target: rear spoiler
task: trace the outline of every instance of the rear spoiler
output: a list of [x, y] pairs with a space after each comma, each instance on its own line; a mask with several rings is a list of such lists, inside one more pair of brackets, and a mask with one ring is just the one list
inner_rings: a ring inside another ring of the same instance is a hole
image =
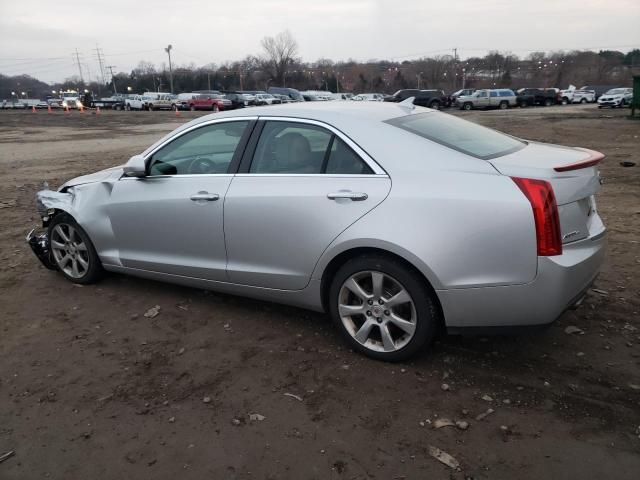
[[582, 151], [590, 155], [586, 158], [577, 162], [562, 166], [553, 168], [557, 172], [563, 172], [586, 168], [597, 165], [599, 163], [605, 158], [604, 154], [593, 150], [582, 148], [577, 147], [574, 149]]

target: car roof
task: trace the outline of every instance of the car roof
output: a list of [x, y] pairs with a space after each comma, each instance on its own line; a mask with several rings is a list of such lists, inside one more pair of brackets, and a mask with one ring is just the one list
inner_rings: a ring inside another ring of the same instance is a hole
[[397, 103], [370, 103], [318, 102], [298, 102], [289, 104], [255, 107], [250, 109], [233, 110], [211, 114], [199, 118], [190, 123], [190, 125], [206, 122], [214, 119], [244, 117], [287, 117], [316, 120], [336, 126], [350, 121], [371, 122], [382, 122], [389, 119], [413, 113], [414, 109]]

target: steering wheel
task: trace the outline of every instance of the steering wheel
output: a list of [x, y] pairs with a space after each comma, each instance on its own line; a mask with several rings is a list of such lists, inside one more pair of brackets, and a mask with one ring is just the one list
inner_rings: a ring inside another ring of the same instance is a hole
[[216, 162], [206, 157], [198, 156], [193, 159], [189, 165], [188, 170], [188, 174], [205, 174], [216, 173], [217, 166]]

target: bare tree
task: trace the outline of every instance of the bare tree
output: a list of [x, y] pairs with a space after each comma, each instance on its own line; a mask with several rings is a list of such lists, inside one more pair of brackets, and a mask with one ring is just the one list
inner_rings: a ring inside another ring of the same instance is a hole
[[298, 44], [289, 31], [286, 30], [279, 33], [274, 37], [264, 37], [261, 43], [265, 53], [265, 67], [269, 72], [275, 82], [279, 85], [284, 85], [287, 69], [295, 60], [298, 53]]

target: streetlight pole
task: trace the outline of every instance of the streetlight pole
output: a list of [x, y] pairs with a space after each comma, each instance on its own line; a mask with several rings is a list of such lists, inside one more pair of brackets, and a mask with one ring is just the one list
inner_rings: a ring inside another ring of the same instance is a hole
[[172, 68], [171, 57], [171, 53], [170, 53], [173, 47], [170, 43], [165, 49], [165, 50], [168, 55], [169, 62], [170, 78], [170, 87], [171, 93], [174, 93], [173, 83]]

